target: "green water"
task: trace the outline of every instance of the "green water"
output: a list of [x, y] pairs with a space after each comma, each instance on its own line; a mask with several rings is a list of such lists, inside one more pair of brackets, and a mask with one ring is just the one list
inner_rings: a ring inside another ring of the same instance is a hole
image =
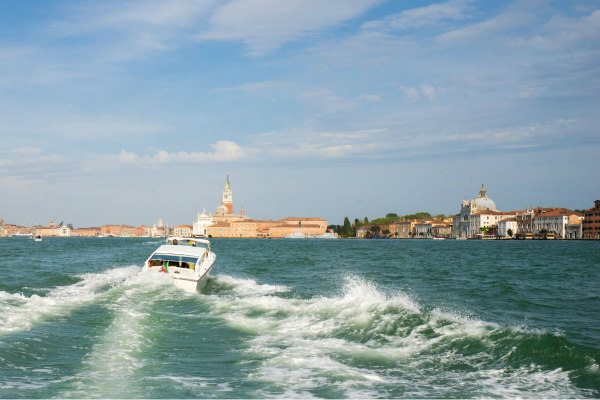
[[42, 242], [0, 238], [0, 398], [80, 397], [143, 398], [387, 397], [538, 397], [600, 397], [600, 242], [551, 241], [304, 240], [212, 240], [217, 259], [209, 283], [201, 293], [188, 294], [173, 287], [166, 275], [139, 274], [143, 261], [162, 242], [147, 239], [85, 238], [46, 239]]

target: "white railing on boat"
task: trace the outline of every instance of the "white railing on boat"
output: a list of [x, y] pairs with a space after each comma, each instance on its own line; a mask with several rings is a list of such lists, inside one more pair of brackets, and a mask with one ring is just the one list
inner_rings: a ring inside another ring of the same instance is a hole
[[189, 243], [191, 242], [199, 244], [203, 244], [207, 245], [207, 246], [210, 251], [210, 248], [211, 244], [209, 240], [205, 239], [195, 238], [183, 237], [173, 236], [169, 236], [166, 240], [166, 244], [170, 245], [175, 244], [175, 240], [177, 244]]

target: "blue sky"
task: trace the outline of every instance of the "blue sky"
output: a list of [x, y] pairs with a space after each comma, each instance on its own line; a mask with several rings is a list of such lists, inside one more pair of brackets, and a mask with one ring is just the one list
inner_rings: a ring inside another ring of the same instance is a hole
[[43, 224], [56, 219], [82, 226], [110, 223], [150, 224], [160, 217], [171, 224], [190, 223], [199, 209], [213, 210], [219, 203], [226, 174], [231, 176], [235, 208], [243, 206], [251, 217], [319, 216], [340, 224], [344, 216], [373, 218], [390, 212], [407, 213], [423, 210], [448, 214], [457, 212], [461, 199], [474, 196], [483, 182], [501, 210], [540, 205], [587, 209], [600, 195], [600, 1], [451, 1], [313, 0], [32, 1], [0, 0], [0, 218], [14, 223]]

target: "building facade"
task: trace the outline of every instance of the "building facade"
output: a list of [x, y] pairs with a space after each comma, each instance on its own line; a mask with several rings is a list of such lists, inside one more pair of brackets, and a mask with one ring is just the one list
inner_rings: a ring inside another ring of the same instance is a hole
[[517, 234], [518, 230], [516, 216], [502, 220], [498, 222], [498, 237], [513, 237]]
[[600, 239], [600, 200], [596, 200], [593, 207], [587, 210], [584, 214], [584, 219], [582, 222], [582, 235], [584, 239]]
[[555, 235], [556, 238], [564, 239], [567, 238], [567, 226], [580, 224], [583, 219], [583, 216], [571, 210], [563, 208], [556, 208], [534, 216], [534, 234], [546, 234], [550, 233]]
[[192, 237], [193, 235], [193, 226], [191, 225], [178, 225], [173, 228], [173, 235], [181, 237]]

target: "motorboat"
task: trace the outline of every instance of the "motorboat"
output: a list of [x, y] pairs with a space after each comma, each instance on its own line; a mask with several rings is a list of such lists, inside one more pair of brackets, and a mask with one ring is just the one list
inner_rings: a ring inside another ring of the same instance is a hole
[[301, 232], [294, 232], [285, 236], [286, 239], [306, 239], [307, 237], [307, 235]]
[[196, 238], [171, 236], [166, 239], [166, 243], [157, 248], [145, 262], [142, 272], [158, 272], [168, 274], [173, 280], [174, 285], [188, 292], [195, 292], [202, 289], [206, 283], [212, 267], [216, 259], [215, 253], [211, 251], [211, 245], [209, 240]]
[[40, 235], [36, 235], [33, 237], [34, 241], [39, 242], [43, 241], [42, 240], [42, 236]]
[[314, 236], [314, 238], [319, 239], [339, 239], [339, 237], [336, 233], [330, 232], [326, 232], [322, 234], [317, 236]]

